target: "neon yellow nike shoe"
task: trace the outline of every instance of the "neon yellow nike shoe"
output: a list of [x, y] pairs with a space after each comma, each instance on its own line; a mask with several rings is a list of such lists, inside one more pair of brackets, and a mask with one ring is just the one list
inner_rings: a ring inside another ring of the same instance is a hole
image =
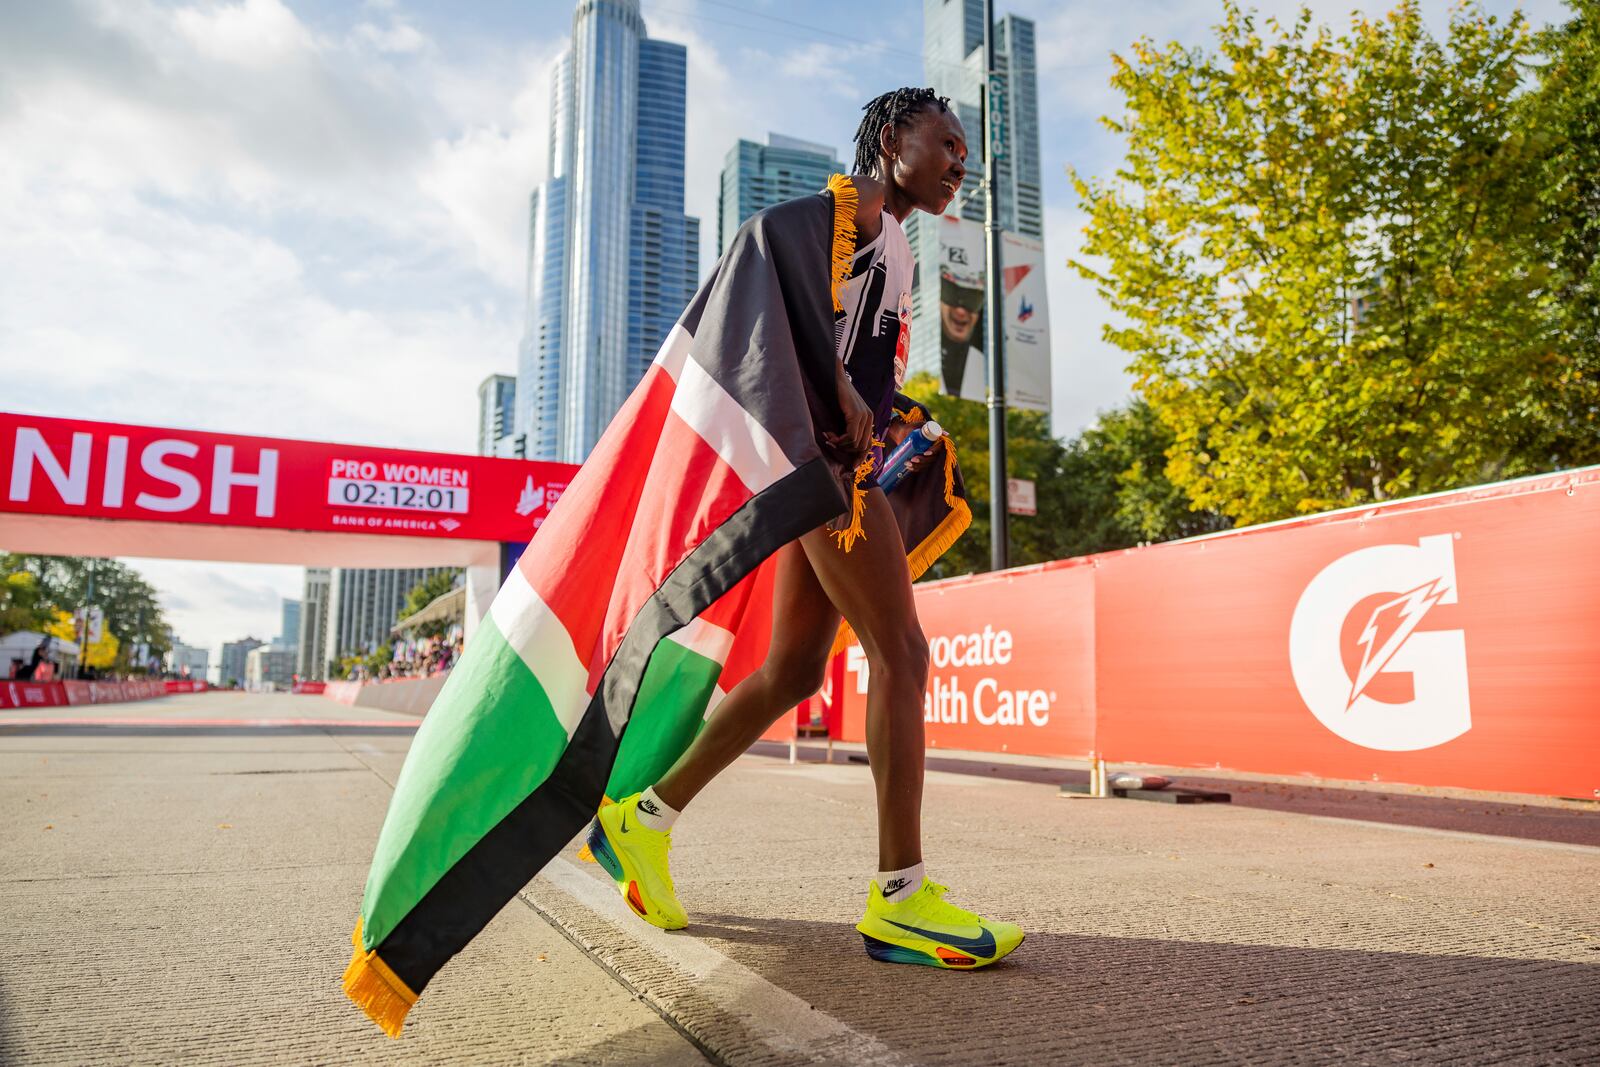
[[601, 809], [591, 826], [587, 843], [596, 861], [609, 873], [629, 907], [646, 922], [663, 929], [680, 929], [688, 925], [687, 917], [677, 898], [669, 870], [668, 855], [671, 845], [670, 831], [654, 831], [638, 821], [636, 809], [641, 794], [636, 793]]
[[887, 903], [875, 879], [870, 886], [866, 914], [855, 928], [862, 934], [868, 956], [882, 962], [915, 964], [950, 969], [971, 970], [993, 964], [1014, 950], [1024, 940], [1024, 933], [1017, 924], [987, 921], [942, 899], [948, 888], [925, 878], [916, 893], [899, 903]]

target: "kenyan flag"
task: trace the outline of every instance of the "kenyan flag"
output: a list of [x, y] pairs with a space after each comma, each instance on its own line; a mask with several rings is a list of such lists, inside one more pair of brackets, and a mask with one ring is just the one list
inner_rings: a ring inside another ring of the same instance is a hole
[[[818, 436], [843, 422], [834, 399], [834, 307], [829, 287], [847, 268], [854, 241], [855, 189], [837, 175], [825, 192], [774, 207], [745, 225], [498, 593], [473, 640], [416, 734], [379, 837], [344, 982], [345, 992], [393, 1037], [425, 984], [591, 819], [601, 802], [649, 785], [680, 755], [722, 694], [757, 667], [766, 654], [771, 610], [770, 568], [761, 566], [778, 548], [848, 510], [849, 474], [824, 455]], [[906, 540], [937, 553], [966, 526], [966, 502], [949, 491], [953, 454], [948, 464], [932, 534]]]

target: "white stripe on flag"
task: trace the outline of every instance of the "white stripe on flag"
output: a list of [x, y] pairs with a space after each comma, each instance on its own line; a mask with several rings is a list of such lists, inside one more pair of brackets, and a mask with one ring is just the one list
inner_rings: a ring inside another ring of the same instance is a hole
[[721, 666], [724, 662], [735, 636], [729, 631], [697, 616], [687, 625], [668, 635], [667, 639], [692, 652], [716, 663]]
[[693, 338], [681, 324], [676, 324], [669, 333], [653, 362], [662, 367], [674, 381], [678, 381], [688, 357]]
[[714, 689], [703, 717], [704, 721], [709, 721], [716, 708], [728, 696], [727, 692], [723, 690], [721, 686], [717, 685]]
[[755, 494], [792, 472], [793, 466], [764, 426], [752, 416], [713, 378], [693, 358], [684, 361], [670, 408], [713, 449], [721, 460], [731, 468], [751, 493]]
[[588, 673], [579, 658], [569, 633], [558, 617], [542, 600], [517, 567], [513, 569], [489, 608], [493, 622], [508, 644], [524, 662], [551, 703], [555, 714], [570, 739], [590, 701], [587, 685]]

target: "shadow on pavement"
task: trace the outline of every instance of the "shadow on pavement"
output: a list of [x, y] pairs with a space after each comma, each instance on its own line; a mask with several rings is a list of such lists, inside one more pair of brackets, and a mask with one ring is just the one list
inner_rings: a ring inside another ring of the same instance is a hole
[[1240, 1063], [1259, 1062], [1595, 1063], [1595, 1026], [1600, 1023], [1600, 966], [1540, 960], [1100, 937], [1033, 931], [1008, 960], [969, 974], [878, 964], [865, 958], [858, 935], [848, 924], [699, 915], [690, 929], [753, 970], [857, 1030], [908, 1052], [918, 1062]]

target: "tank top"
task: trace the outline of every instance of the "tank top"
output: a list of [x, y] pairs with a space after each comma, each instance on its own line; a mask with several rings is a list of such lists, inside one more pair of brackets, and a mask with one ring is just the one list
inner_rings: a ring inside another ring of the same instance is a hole
[[836, 316], [836, 351], [858, 393], [874, 413], [874, 433], [880, 436], [892, 417], [894, 393], [904, 381], [909, 348], [912, 279], [915, 264], [910, 247], [899, 222], [885, 210], [878, 236], [855, 252], [848, 279], [840, 285], [840, 300], [845, 309]]

